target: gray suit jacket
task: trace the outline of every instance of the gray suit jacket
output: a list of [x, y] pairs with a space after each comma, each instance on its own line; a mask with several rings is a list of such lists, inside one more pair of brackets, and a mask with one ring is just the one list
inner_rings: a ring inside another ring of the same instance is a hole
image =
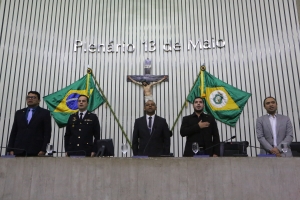
[[[269, 115], [265, 115], [263, 116], [258, 118], [256, 122], [256, 130], [258, 141], [260, 142], [261, 148], [261, 154], [267, 154], [265, 153], [273, 148], [273, 137], [271, 124], [269, 119]], [[286, 142], [289, 146], [293, 139], [293, 128], [290, 119], [286, 116], [278, 114], [276, 115], [277, 121], [276, 127], [277, 137], [277, 147], [281, 152], [281, 144]], [[287, 153], [282, 153], [280, 154], [284, 157], [292, 157], [292, 153], [290, 149]]]

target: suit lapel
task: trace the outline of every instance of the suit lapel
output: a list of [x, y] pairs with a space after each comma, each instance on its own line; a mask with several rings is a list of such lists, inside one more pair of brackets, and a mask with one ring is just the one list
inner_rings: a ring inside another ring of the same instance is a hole
[[264, 120], [267, 125], [268, 128], [270, 133], [271, 133], [272, 136], [273, 134], [273, 132], [269, 117], [268, 113], [266, 116], [265, 114], [265, 119]]
[[155, 127], [157, 127], [158, 121], [158, 117], [159, 116], [155, 115], [154, 122], [152, 128], [151, 132], [152, 130], [151, 134], [155, 132]]
[[281, 120], [281, 116], [277, 114], [276, 117], [276, 133], [277, 139], [279, 134], [279, 130], [281, 123], [280, 125]]
[[28, 124], [26, 116], [27, 108], [23, 108], [25, 109], [22, 109], [22, 118], [26, 124]]

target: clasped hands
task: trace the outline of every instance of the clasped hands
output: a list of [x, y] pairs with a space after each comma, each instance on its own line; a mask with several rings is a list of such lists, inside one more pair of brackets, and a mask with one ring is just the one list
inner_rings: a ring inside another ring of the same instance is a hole
[[277, 156], [275, 157], [281, 157], [281, 154], [279, 150], [277, 150], [279, 149], [275, 147], [273, 148], [269, 151], [273, 154]]

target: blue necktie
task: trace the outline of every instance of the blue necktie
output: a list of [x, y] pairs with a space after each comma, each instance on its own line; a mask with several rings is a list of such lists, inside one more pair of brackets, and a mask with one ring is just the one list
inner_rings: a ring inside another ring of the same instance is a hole
[[31, 109], [30, 107], [27, 118], [28, 124], [29, 124], [32, 117], [33, 111], [32, 107]]

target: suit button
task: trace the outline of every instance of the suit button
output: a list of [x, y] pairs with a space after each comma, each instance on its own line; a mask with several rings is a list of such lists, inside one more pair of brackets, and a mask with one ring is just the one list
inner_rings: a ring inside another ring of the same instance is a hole
[[81, 129], [78, 130], [81, 131]]
[[77, 137], [80, 138], [80, 136]]
[[79, 144], [76, 145], [79, 146]]

